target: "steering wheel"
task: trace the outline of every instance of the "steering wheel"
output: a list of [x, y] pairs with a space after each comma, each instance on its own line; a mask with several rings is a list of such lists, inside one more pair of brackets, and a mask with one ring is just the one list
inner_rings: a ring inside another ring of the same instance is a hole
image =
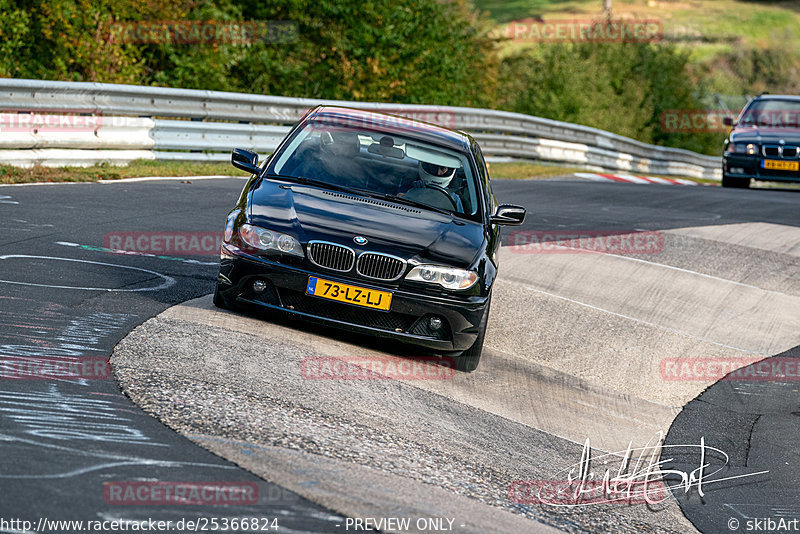
[[425, 187], [426, 187], [439, 192], [446, 196], [448, 200], [452, 206], [452, 211], [458, 211], [457, 205], [452, 197], [448, 191], [444, 188], [440, 186], [435, 184], [425, 183]]

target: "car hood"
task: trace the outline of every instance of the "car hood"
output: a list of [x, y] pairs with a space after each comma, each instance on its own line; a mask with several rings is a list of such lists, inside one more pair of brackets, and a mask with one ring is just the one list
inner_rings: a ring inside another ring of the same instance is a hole
[[[355, 249], [389, 253], [408, 259], [446, 264], [464, 268], [469, 267], [486, 240], [483, 225], [434, 211], [430, 211], [369, 197], [326, 190], [312, 186], [263, 180], [253, 192], [249, 200], [248, 218], [251, 224], [293, 235], [304, 243], [310, 240], [323, 240], [348, 246]], [[356, 236], [368, 238], [368, 243], [362, 246], [353, 243]]]
[[770, 128], [751, 126], [753, 127], [738, 127], [730, 134], [731, 141], [738, 142], [771, 143], [778, 144], [782, 139], [788, 144], [800, 144], [800, 130], [793, 128]]

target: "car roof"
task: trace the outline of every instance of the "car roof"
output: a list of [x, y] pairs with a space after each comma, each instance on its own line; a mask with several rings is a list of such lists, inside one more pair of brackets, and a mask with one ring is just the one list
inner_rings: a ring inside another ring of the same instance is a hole
[[756, 97], [752, 100], [784, 100], [795, 101], [800, 102], [800, 95], [791, 95], [769, 94], [764, 94]]
[[334, 122], [340, 122], [343, 127], [358, 126], [382, 132], [400, 134], [420, 140], [463, 151], [469, 151], [472, 139], [468, 134], [430, 123], [396, 115], [374, 111], [335, 106], [318, 106], [310, 111], [302, 121], [319, 120]]

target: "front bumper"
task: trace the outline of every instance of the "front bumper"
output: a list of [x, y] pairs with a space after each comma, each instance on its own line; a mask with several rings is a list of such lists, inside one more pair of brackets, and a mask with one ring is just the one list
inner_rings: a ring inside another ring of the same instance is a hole
[[765, 158], [761, 156], [753, 156], [744, 154], [732, 153], [725, 153], [723, 157], [723, 171], [724, 175], [732, 177], [749, 178], [760, 180], [790, 182], [800, 182], [800, 171], [789, 171], [765, 169], [762, 166]]
[[[459, 297], [454, 295], [446, 297], [415, 293], [404, 289], [382, 287], [366, 281], [343, 277], [334, 272], [280, 263], [262, 257], [245, 254], [233, 247], [223, 245], [218, 282], [219, 293], [225, 301], [232, 304], [247, 304], [268, 310], [275, 310], [299, 318], [348, 330], [401, 341], [436, 351], [464, 351], [476, 341], [488, 298], [479, 296]], [[390, 311], [381, 311], [329, 300], [305, 294], [309, 276], [316, 276], [329, 280], [393, 293]], [[267, 281], [267, 288], [258, 294], [251, 286], [256, 279]], [[430, 329], [429, 320], [434, 314], [442, 319], [442, 327], [437, 330]]]

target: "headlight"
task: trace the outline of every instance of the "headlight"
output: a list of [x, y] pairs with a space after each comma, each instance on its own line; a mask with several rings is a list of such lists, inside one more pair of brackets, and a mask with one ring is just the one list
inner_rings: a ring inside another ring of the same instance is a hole
[[730, 143], [727, 148], [727, 152], [732, 153], [744, 153], [750, 155], [756, 154], [756, 148], [755, 144], [751, 143]]
[[259, 227], [247, 224], [244, 224], [239, 227], [239, 234], [242, 240], [247, 244], [255, 248], [262, 250], [269, 250], [304, 257], [302, 246], [294, 237], [267, 230]]
[[467, 289], [473, 286], [479, 278], [476, 272], [466, 270], [432, 265], [420, 265], [413, 268], [406, 277], [406, 280], [413, 281], [417, 281], [438, 284], [446, 289], [459, 290]]

